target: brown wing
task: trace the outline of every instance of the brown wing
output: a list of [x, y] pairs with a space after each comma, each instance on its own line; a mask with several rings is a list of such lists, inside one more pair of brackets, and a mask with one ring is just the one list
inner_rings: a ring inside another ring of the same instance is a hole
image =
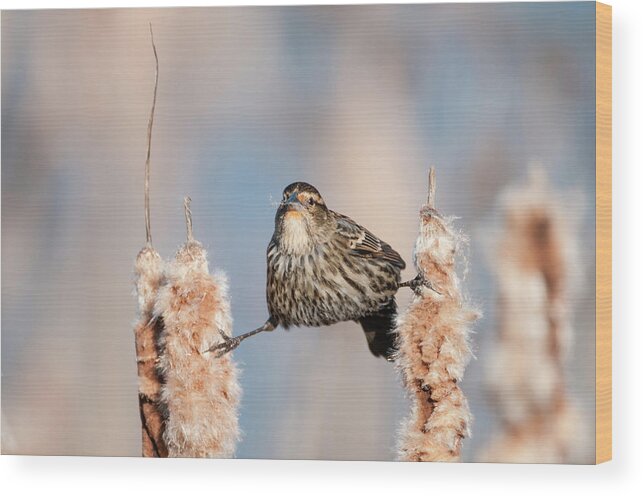
[[334, 213], [337, 219], [338, 225], [338, 234], [346, 238], [353, 254], [359, 256], [366, 258], [378, 258], [389, 262], [400, 269], [404, 269], [406, 265], [404, 261], [398, 253], [388, 244], [377, 237], [369, 231], [356, 223], [348, 217], [340, 214]]

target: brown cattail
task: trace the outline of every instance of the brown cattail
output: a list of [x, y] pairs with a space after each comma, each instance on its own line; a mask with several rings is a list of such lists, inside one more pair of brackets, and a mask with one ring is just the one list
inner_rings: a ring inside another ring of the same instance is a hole
[[138, 299], [138, 319], [134, 328], [139, 382], [139, 408], [142, 425], [142, 455], [146, 457], [167, 457], [167, 449], [163, 440], [163, 422], [159, 400], [162, 380], [156, 368], [158, 358], [157, 341], [161, 326], [159, 320], [153, 318], [154, 302], [164, 277], [164, 262], [158, 253], [151, 246], [147, 246], [139, 252], [135, 262], [136, 288]]
[[565, 361], [570, 348], [572, 331], [569, 319], [568, 295], [574, 255], [575, 224], [569, 209], [564, 209], [562, 200], [550, 190], [542, 173], [535, 170], [528, 185], [509, 189], [503, 197], [504, 231], [493, 251], [492, 263], [497, 277], [498, 290], [497, 319], [498, 332], [495, 345], [487, 360], [489, 390], [501, 424], [500, 431], [479, 457], [480, 461], [499, 462], [527, 462], [560, 463], [577, 461], [574, 454], [579, 440], [583, 438], [582, 420], [567, 396], [565, 389]]
[[460, 455], [462, 439], [470, 434], [471, 416], [466, 398], [458, 384], [471, 357], [469, 341], [470, 326], [480, 315], [468, 305], [461, 294], [459, 279], [456, 272], [456, 260], [463, 237], [454, 231], [450, 221], [440, 216], [434, 207], [435, 189], [434, 169], [430, 169], [428, 202], [421, 210], [420, 231], [416, 244], [414, 256], [415, 266], [422, 281], [430, 282], [433, 288], [422, 285], [417, 288], [415, 297], [407, 309], [398, 319], [399, 350], [398, 363], [402, 378], [412, 400], [411, 414], [402, 427], [399, 449], [399, 459], [407, 461], [457, 461]]
[[227, 292], [227, 281], [223, 275], [210, 276], [208, 268], [207, 254], [200, 243], [192, 238], [191, 217], [189, 209], [189, 199], [185, 199], [186, 217], [188, 225], [188, 239], [167, 267], [165, 284], [159, 292], [155, 307], [155, 315], [164, 321], [159, 343], [161, 349], [159, 367], [165, 379], [162, 389], [162, 401], [166, 409], [165, 440], [171, 457], [232, 457], [239, 437], [237, 412], [240, 390], [237, 380], [237, 370], [230, 353], [218, 358], [212, 353], [200, 353], [214, 343], [222, 340], [221, 332], [230, 337], [231, 331], [230, 307]]

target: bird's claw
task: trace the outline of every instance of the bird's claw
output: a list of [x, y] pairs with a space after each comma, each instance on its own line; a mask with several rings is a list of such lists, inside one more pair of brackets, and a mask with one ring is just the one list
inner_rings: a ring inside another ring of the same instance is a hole
[[439, 295], [443, 295], [439, 291], [435, 289], [435, 288], [428, 279], [424, 278], [422, 275], [418, 275], [413, 279], [407, 282], [401, 283], [399, 287], [408, 287], [417, 294], [422, 286], [423, 286], [429, 289]]
[[441, 296], [443, 294], [437, 290], [431, 283], [431, 282], [426, 279], [422, 278], [421, 280], [421, 284], [437, 294]]
[[223, 341], [216, 345], [214, 345], [207, 350], [207, 352], [217, 352], [214, 358], [220, 358], [231, 351], [238, 347], [241, 341], [238, 337], [230, 337], [226, 334], [220, 329], [217, 329]]

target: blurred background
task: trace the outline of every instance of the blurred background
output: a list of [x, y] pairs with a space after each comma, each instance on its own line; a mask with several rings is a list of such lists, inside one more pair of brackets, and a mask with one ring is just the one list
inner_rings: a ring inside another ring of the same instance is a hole
[[[136, 304], [133, 294], [133, 260], [145, 240], [143, 217], [143, 167], [155, 69], [147, 22], [152, 21], [161, 66], [152, 149], [152, 231], [156, 248], [169, 258], [185, 238], [182, 196], [191, 195], [195, 235], [209, 250], [211, 267], [228, 273], [237, 335], [265, 322], [265, 249], [272, 233], [275, 205], [285, 184], [302, 179], [317, 186], [331, 208], [348, 215], [393, 245], [407, 261], [404, 279], [413, 278], [412, 252], [418, 227], [418, 210], [425, 198], [427, 166], [437, 166], [437, 206], [470, 238], [463, 286], [471, 301], [485, 312], [472, 335], [476, 358], [468, 368], [463, 385], [475, 418], [472, 438], [465, 441], [464, 461], [474, 461], [502, 428], [486, 382], [486, 362], [492, 361], [498, 325], [493, 243], [501, 237], [503, 223], [499, 198], [507, 187], [526, 180], [532, 164], [540, 164], [570, 217], [577, 219], [575, 283], [569, 304], [573, 340], [565, 377], [566, 392], [582, 417], [584, 449], [572, 462], [592, 461], [594, 445], [594, 165], [595, 113], [594, 3], [218, 8], [4, 11], [2, 17], [2, 449], [4, 453], [80, 455], [140, 455], [140, 431], [133, 332]], [[244, 436], [236, 454], [242, 458], [395, 459], [396, 432], [409, 407], [394, 367], [370, 355], [360, 326], [347, 323], [326, 328], [281, 330], [246, 341], [234, 354], [242, 367], [243, 396], [240, 420]], [[403, 308], [411, 296], [406, 291], [397, 300]]]

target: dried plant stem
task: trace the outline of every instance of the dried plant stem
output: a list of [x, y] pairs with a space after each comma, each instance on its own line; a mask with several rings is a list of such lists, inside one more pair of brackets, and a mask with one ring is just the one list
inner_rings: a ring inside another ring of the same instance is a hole
[[184, 209], [186, 221], [187, 239], [188, 243], [193, 241], [193, 234], [192, 215], [190, 207], [191, 201], [191, 197], [184, 197]]
[[144, 197], [146, 239], [147, 247], [152, 245], [150, 213], [150, 196], [149, 191], [151, 147], [153, 123], [157, 96], [157, 92], [159, 76], [159, 69], [158, 56], [153, 35], [152, 25], [150, 22], [149, 27], [151, 40], [155, 61], [155, 81], [153, 95], [153, 101], [148, 122], [147, 135], [147, 150], [145, 166]]
[[435, 172], [432, 167], [429, 176], [429, 192], [426, 205], [421, 209], [420, 230], [414, 253], [415, 264], [421, 279], [432, 282], [437, 291], [425, 286], [418, 286], [414, 299], [398, 320], [399, 351], [398, 366], [412, 402], [411, 413], [402, 428], [399, 444], [399, 459], [407, 461], [455, 461], [459, 459], [463, 437], [469, 435], [471, 416], [466, 399], [458, 384], [470, 359], [469, 328], [478, 317], [478, 312], [468, 306], [461, 293], [455, 265], [457, 253], [461, 239], [449, 223], [435, 211]]
[[429, 168], [428, 183], [428, 189], [427, 206], [431, 209], [435, 209], [436, 180], [435, 179], [435, 170], [434, 166]]
[[152, 246], [152, 241], [150, 221], [149, 189], [151, 140], [152, 128], [158, 81], [158, 59], [153, 39], [152, 27], [150, 23], [150, 33], [152, 37], [152, 45], [156, 62], [156, 72], [153, 103], [148, 126], [148, 142], [145, 169], [145, 215], [146, 245], [138, 254], [135, 261], [136, 291], [138, 298], [138, 318], [134, 328], [139, 384], [139, 409], [142, 426], [142, 454], [146, 457], [167, 457], [167, 450], [163, 437], [164, 428], [160, 402], [161, 378], [157, 369], [158, 352], [157, 343], [161, 322], [153, 317], [154, 302], [164, 277], [164, 262]]
[[233, 457], [239, 434], [237, 411], [240, 394], [236, 367], [230, 354], [217, 358], [211, 353], [201, 354], [200, 350], [204, 350], [213, 343], [223, 341], [220, 333], [231, 336], [231, 320], [226, 278], [221, 275], [213, 276], [209, 274], [206, 252], [198, 241], [192, 240], [191, 217], [187, 198], [184, 204], [188, 229], [188, 240], [178, 251], [174, 260], [169, 263], [166, 272], [166, 283], [159, 291], [154, 314], [165, 323], [159, 340], [160, 352], [159, 366], [165, 379], [162, 389], [162, 400], [167, 413], [165, 437], [170, 457]]

